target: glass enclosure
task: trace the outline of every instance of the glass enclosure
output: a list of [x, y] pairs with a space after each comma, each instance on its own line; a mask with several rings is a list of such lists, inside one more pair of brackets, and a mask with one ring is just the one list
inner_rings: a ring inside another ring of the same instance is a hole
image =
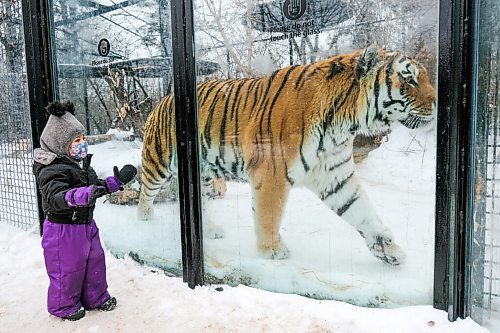
[[499, 2], [479, 1], [478, 22], [477, 30], [478, 34], [477, 45], [477, 78], [476, 105], [477, 125], [475, 141], [476, 168], [474, 214], [474, 226], [472, 244], [472, 307], [471, 316], [477, 321], [492, 329], [500, 325], [500, 193], [500, 89], [499, 85], [500, 75], [500, 26], [498, 19], [500, 12], [500, 6]]
[[[98, 204], [94, 215], [105, 246], [117, 256], [129, 255], [136, 260], [155, 265], [175, 274], [181, 273], [181, 249], [177, 184], [174, 177], [167, 185], [156, 179], [164, 174], [157, 166], [151, 165], [151, 161], [158, 161], [158, 154], [148, 154], [143, 165], [141, 157], [142, 147], [148, 144], [144, 131], [147, 116], [163, 97], [171, 92], [171, 35], [169, 2], [161, 0], [133, 1], [114, 1], [58, 0], [53, 2], [53, 23], [55, 34], [55, 56], [57, 75], [57, 92], [59, 99], [69, 99], [76, 104], [76, 116], [87, 127], [87, 139], [91, 145], [88, 152], [93, 153], [92, 165], [101, 179], [113, 174], [113, 166], [132, 164], [140, 168], [137, 180], [122, 191], [102, 199]], [[141, 196], [147, 197], [152, 192], [156, 194], [154, 212], [151, 205], [138, 207]], [[148, 193], [140, 193], [141, 186], [149, 189]]]
[[436, 133], [433, 110], [437, 52], [437, 1], [279, 0], [196, 0], [194, 17], [197, 60], [217, 62], [221, 69], [213, 73], [198, 75], [198, 100], [202, 180], [205, 276], [208, 283], [244, 284], [278, 292], [295, 293], [322, 299], [336, 299], [367, 306], [390, 307], [415, 304], [432, 304], [434, 248], [434, 210]]
[[[274, 291], [300, 294], [323, 299], [337, 299], [368, 306], [390, 307], [413, 304], [431, 304], [433, 287], [435, 156], [435, 85], [437, 50], [437, 1], [279, 0], [196, 0], [194, 12], [202, 184], [205, 279], [206, 283], [244, 284]], [[58, 98], [75, 102], [79, 120], [86, 126], [95, 169], [101, 178], [112, 174], [113, 165], [135, 164], [141, 172], [136, 182], [99, 202], [95, 215], [105, 246], [118, 256], [129, 255], [135, 259], [180, 275], [181, 263], [176, 147], [172, 84], [170, 2], [165, 0], [129, 1], [58, 0], [53, 3]]]

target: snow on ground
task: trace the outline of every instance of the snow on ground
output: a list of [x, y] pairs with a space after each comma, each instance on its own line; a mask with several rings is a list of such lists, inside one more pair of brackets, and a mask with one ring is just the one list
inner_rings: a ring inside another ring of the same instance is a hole
[[277, 294], [243, 286], [233, 287], [222, 285], [201, 287], [191, 290], [183, 283], [181, 278], [167, 276], [153, 268], [141, 266], [129, 258], [117, 259], [106, 252], [109, 291], [118, 299], [118, 307], [112, 313], [92, 312], [78, 322], [63, 321], [48, 314], [46, 310], [46, 293], [48, 282], [44, 267], [42, 250], [39, 236], [33, 231], [25, 232], [5, 223], [0, 223], [0, 333], [36, 332], [64, 333], [75, 332], [104, 333], [113, 332], [280, 332], [393, 333], [431, 332], [436, 333], [485, 333], [490, 332], [469, 318], [452, 323], [448, 322], [446, 313], [427, 306], [415, 306], [396, 309], [383, 309], [363, 308], [335, 301], [321, 301], [295, 295]]

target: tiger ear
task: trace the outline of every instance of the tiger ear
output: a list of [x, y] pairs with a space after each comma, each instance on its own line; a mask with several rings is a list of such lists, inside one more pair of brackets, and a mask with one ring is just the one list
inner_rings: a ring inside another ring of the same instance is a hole
[[378, 63], [382, 61], [383, 57], [382, 54], [383, 50], [377, 43], [373, 43], [365, 49], [359, 60], [357, 71], [358, 74], [358, 78], [362, 77], [368, 74], [372, 68], [374, 68]]

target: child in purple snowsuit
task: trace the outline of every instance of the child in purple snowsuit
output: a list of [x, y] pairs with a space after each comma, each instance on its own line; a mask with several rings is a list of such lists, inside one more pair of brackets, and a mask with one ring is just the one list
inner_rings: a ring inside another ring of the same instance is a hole
[[131, 180], [136, 174], [135, 166], [127, 165], [119, 171], [114, 166], [114, 175], [103, 180], [99, 179], [90, 165], [92, 155], [87, 155], [87, 145], [83, 136], [85, 128], [74, 116], [74, 105], [69, 102], [64, 103], [54, 102], [47, 107], [50, 116], [40, 139], [41, 148], [35, 149], [33, 170], [42, 196], [42, 207], [46, 218], [44, 222], [42, 244], [47, 272], [50, 280], [48, 291], [48, 310], [52, 315], [69, 320], [77, 320], [85, 316], [85, 310], [95, 309], [108, 312], [116, 307], [116, 299], [110, 296], [107, 290], [105, 259], [104, 252], [100, 242], [99, 231], [93, 219], [96, 198], [120, 190], [124, 184]]

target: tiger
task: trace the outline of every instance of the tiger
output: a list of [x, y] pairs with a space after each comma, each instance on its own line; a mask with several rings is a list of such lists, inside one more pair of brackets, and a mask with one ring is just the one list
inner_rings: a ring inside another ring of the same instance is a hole
[[[197, 85], [199, 112], [199, 126], [201, 186], [208, 194], [213, 178], [247, 182], [251, 185], [253, 217], [258, 251], [263, 258], [280, 259], [288, 257], [289, 251], [279, 232], [284, 210], [290, 190], [295, 187], [305, 187], [314, 192], [325, 205], [357, 230], [374, 257], [390, 265], [403, 264], [407, 255], [395, 241], [393, 234], [381, 221], [356, 175], [353, 158], [353, 139], [357, 134], [370, 135], [388, 132], [393, 124], [400, 122], [410, 130], [430, 124], [434, 120], [436, 94], [429, 75], [423, 65], [401, 52], [388, 51], [374, 44], [348, 54], [336, 55], [310, 64], [289, 66], [262, 77], [207, 81]], [[145, 221], [153, 216], [153, 201], [162, 185], [177, 175], [173, 96], [169, 95], [162, 100], [147, 118], [144, 134], [142, 157], [142, 184], [138, 207], [139, 217]], [[213, 231], [212, 237], [217, 238], [223, 236], [213, 221], [207, 221], [208, 229]], [[203, 194], [204, 221], [206, 216], [207, 196]]]

